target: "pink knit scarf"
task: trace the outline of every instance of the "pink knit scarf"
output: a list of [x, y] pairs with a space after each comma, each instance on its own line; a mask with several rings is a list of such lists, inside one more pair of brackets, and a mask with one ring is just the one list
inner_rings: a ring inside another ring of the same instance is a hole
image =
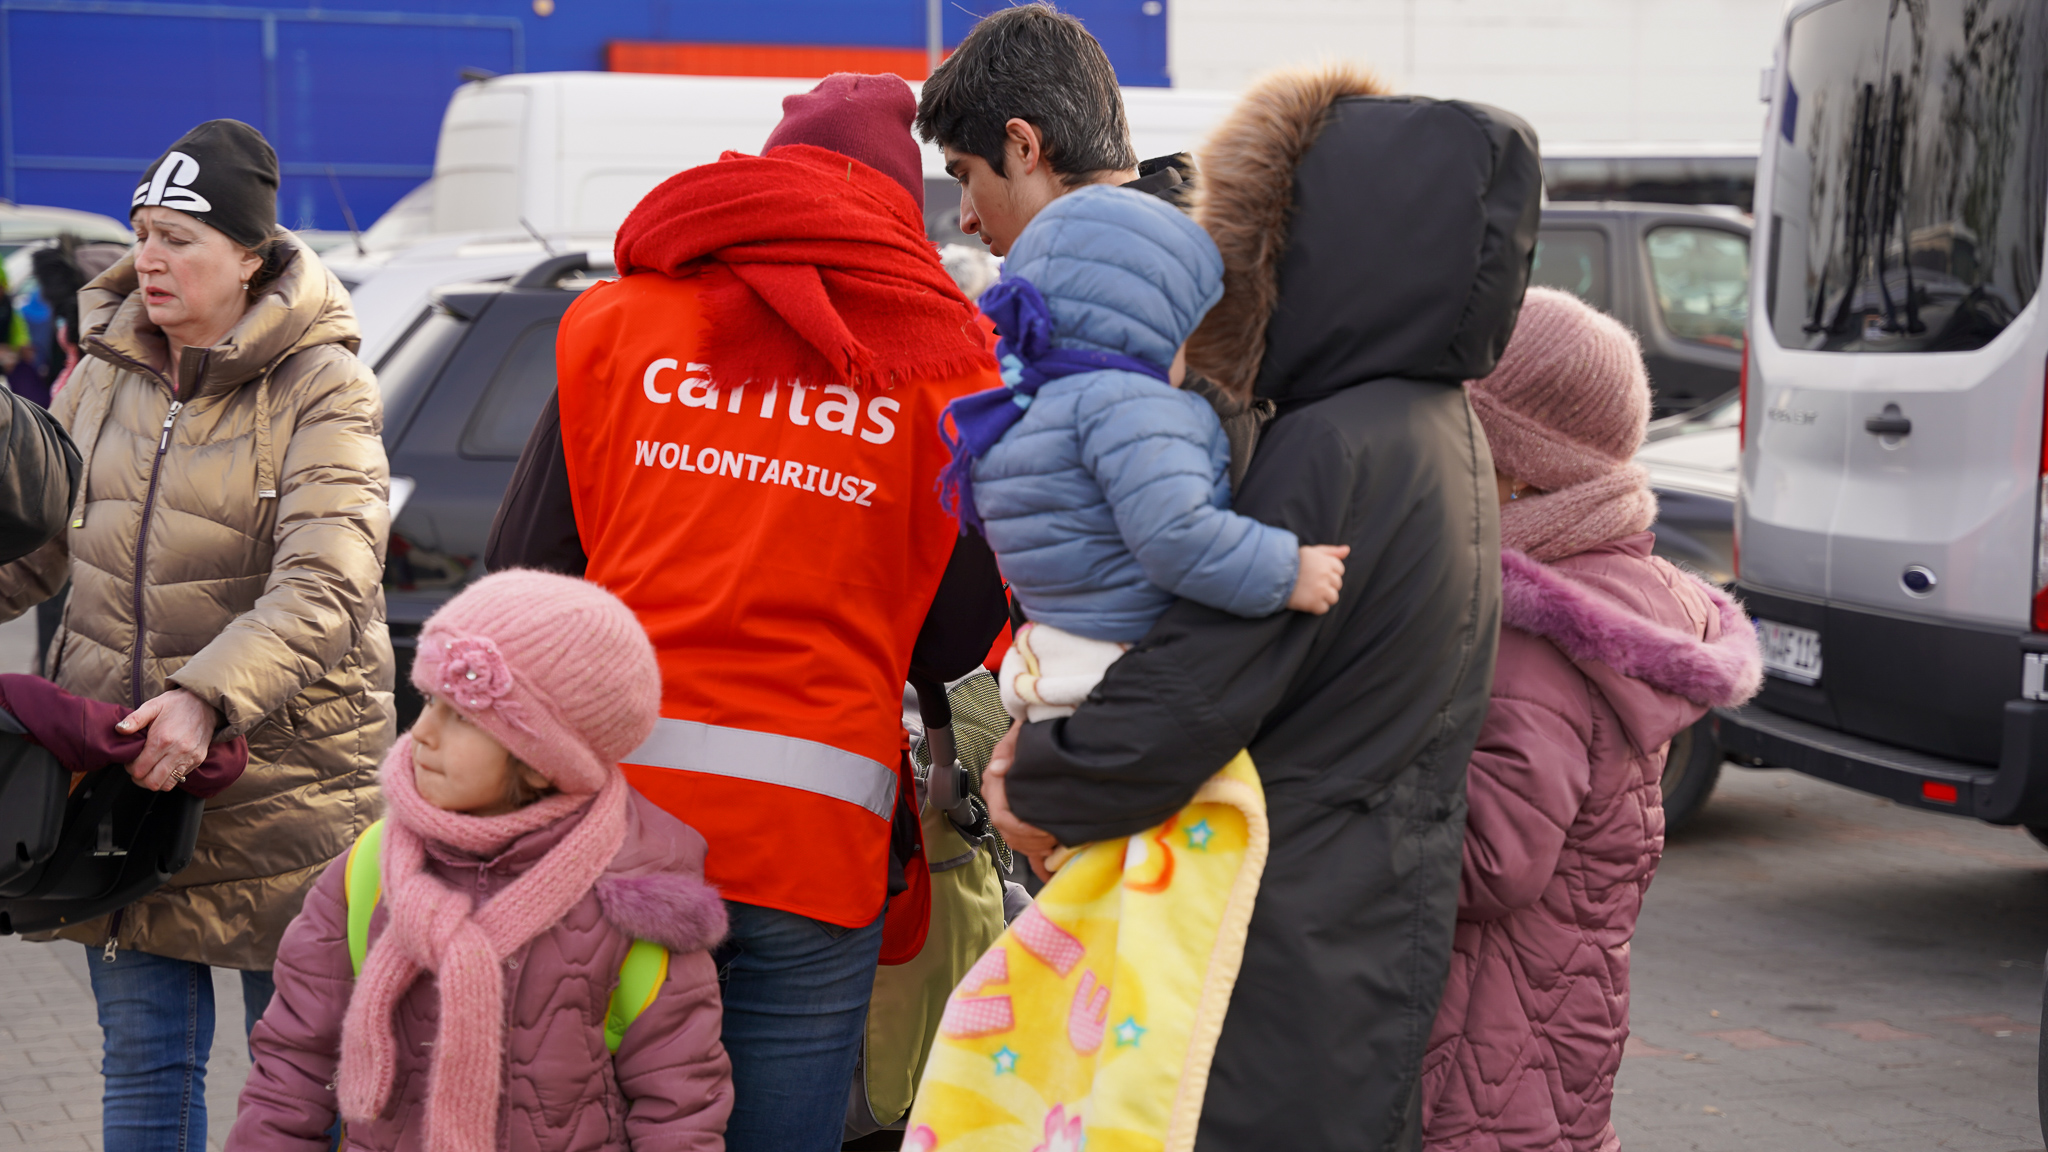
[[1502, 548], [1519, 551], [1540, 562], [1549, 563], [1583, 552], [1590, 547], [1646, 530], [1656, 521], [1657, 502], [1649, 487], [1649, 472], [1639, 465], [1629, 464], [1593, 479], [1550, 492], [1524, 496], [1503, 504], [1501, 512]]
[[[507, 815], [479, 818], [436, 808], [417, 794], [410, 736], [399, 739], [386, 759], [379, 777], [389, 809], [382, 853], [382, 900], [389, 918], [363, 964], [344, 1019], [338, 1089], [342, 1115], [351, 1122], [367, 1122], [386, 1111], [395, 1076], [396, 1046], [392, 1017], [398, 1000], [422, 972], [432, 972], [438, 983], [440, 1014], [431, 1056], [424, 1147], [439, 1152], [488, 1152], [496, 1147], [504, 1051], [504, 959], [558, 922], [594, 885], [620, 848], [627, 818], [628, 787], [616, 768], [596, 795], [553, 795]], [[478, 909], [467, 892], [451, 888], [425, 869], [428, 841], [476, 855], [494, 854], [519, 837], [573, 816], [583, 809], [581, 822], [524, 873]]]

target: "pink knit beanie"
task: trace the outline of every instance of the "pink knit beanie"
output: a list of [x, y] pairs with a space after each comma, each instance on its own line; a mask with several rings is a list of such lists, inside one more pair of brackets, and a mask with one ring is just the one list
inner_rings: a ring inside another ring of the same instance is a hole
[[649, 737], [658, 716], [661, 680], [653, 649], [635, 615], [611, 593], [588, 581], [531, 570], [509, 570], [482, 577], [432, 615], [423, 628], [411, 680], [425, 694], [440, 696], [569, 796], [592, 793], [602, 788], [620, 761]]
[[1471, 383], [1471, 398], [1486, 433], [1498, 471], [1548, 493], [1576, 485], [1625, 467], [1643, 442], [1651, 406], [1649, 386], [1638, 342], [1622, 324], [1566, 292], [1545, 288], [1529, 288], [1515, 330], [1493, 374]]

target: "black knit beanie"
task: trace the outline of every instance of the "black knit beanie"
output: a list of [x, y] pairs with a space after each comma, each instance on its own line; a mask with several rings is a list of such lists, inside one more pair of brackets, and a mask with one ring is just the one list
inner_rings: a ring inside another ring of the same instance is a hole
[[197, 125], [148, 167], [132, 198], [131, 215], [144, 206], [160, 206], [180, 211], [212, 226], [246, 248], [254, 248], [275, 231], [279, 167], [275, 151], [256, 128], [234, 119], [216, 119]]

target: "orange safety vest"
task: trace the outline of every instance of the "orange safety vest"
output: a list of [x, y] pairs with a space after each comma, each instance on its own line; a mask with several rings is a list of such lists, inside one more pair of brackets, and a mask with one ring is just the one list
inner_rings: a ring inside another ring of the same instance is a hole
[[705, 874], [728, 898], [854, 928], [871, 922], [885, 903], [891, 815], [899, 786], [902, 698], [910, 656], [959, 530], [936, 499], [936, 476], [949, 455], [936, 432], [941, 411], [953, 397], [1000, 384], [993, 367], [861, 394], [843, 386], [723, 384], [695, 360], [704, 330], [701, 277], [677, 279], [649, 271], [588, 289], [564, 317], [557, 342], [560, 416], [567, 469], [589, 577], [633, 608], [656, 648], [663, 676], [661, 717], [651, 738], [624, 761], [627, 777], [649, 799], [699, 830], [709, 842]]

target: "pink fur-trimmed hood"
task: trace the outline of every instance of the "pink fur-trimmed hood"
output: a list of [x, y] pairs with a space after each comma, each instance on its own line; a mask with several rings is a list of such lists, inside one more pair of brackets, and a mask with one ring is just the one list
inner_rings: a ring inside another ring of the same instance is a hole
[[701, 952], [717, 946], [728, 933], [727, 913], [719, 891], [703, 878], [704, 839], [696, 831], [634, 791], [630, 811], [636, 833], [593, 887], [605, 919], [627, 935], [659, 944], [675, 953]]
[[1596, 682], [1633, 732], [1652, 747], [1670, 736], [1649, 730], [1662, 726], [1634, 705], [1651, 705], [1650, 712], [1666, 711], [1640, 698], [1643, 689], [1708, 706], [1736, 706], [1751, 698], [1761, 685], [1761, 657], [1754, 631], [1740, 605], [1725, 593], [1649, 554], [1654, 537], [1646, 531], [1606, 544], [1548, 566], [1516, 551], [1503, 549], [1502, 624], [1548, 639]]
[[658, 873], [639, 876], [604, 876], [594, 888], [606, 920], [630, 936], [664, 946], [674, 952], [706, 951], [723, 941], [728, 929], [727, 912], [717, 891], [699, 877], [670, 873]]

